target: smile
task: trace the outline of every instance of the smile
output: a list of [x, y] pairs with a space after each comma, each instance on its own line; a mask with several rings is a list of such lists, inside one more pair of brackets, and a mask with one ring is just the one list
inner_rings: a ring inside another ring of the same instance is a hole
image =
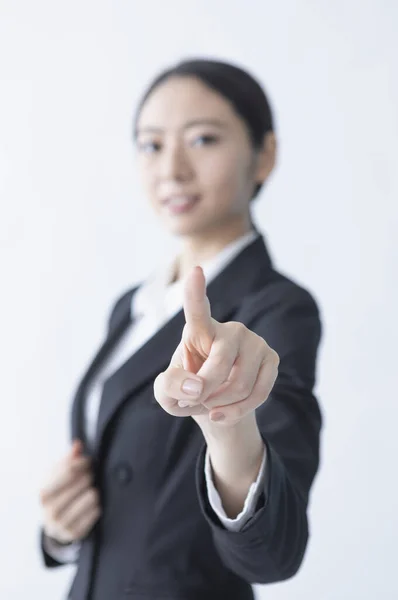
[[165, 206], [169, 213], [174, 214], [182, 214], [188, 212], [198, 203], [199, 199], [199, 195], [185, 195], [179, 194], [170, 196], [161, 203]]

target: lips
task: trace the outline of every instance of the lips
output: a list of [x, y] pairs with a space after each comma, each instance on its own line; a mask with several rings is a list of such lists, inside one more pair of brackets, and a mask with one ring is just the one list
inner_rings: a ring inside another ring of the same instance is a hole
[[162, 200], [162, 204], [167, 210], [173, 214], [179, 214], [187, 212], [195, 206], [199, 200], [199, 196], [194, 194], [172, 194]]
[[171, 194], [163, 199], [162, 204], [167, 205], [180, 205], [187, 204], [194, 201], [198, 198], [198, 196], [193, 194]]

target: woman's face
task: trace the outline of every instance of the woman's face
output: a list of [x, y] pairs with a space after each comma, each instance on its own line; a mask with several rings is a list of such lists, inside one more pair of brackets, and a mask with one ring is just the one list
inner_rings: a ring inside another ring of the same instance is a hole
[[194, 77], [172, 77], [157, 87], [145, 102], [138, 119], [137, 130], [138, 165], [145, 190], [156, 212], [171, 233], [183, 236], [197, 235], [224, 226], [227, 222], [247, 219], [249, 202], [256, 184], [261, 178], [257, 157], [250, 140], [245, 124], [227, 100]]

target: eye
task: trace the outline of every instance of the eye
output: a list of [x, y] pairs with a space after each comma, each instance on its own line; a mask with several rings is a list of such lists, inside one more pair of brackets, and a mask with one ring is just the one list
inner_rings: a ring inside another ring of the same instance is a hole
[[158, 152], [161, 148], [161, 146], [159, 142], [149, 141], [145, 142], [138, 142], [137, 146], [139, 151], [148, 154], [152, 154]]
[[192, 143], [193, 146], [197, 146], [212, 145], [218, 142], [218, 140], [217, 136], [210, 134], [204, 134], [206, 135], [202, 135], [195, 137]]

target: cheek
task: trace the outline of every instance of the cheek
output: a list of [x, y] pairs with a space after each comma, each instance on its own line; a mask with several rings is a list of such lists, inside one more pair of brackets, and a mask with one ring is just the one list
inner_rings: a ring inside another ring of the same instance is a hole
[[155, 185], [156, 181], [156, 177], [155, 170], [149, 162], [143, 160], [138, 162], [138, 172], [141, 184], [148, 198], [151, 202], [155, 200], [155, 195], [156, 187]]
[[247, 159], [231, 151], [213, 157], [202, 165], [200, 174], [201, 184], [209, 197], [216, 196], [221, 201], [233, 201], [235, 196], [241, 196], [248, 183], [248, 170]]

